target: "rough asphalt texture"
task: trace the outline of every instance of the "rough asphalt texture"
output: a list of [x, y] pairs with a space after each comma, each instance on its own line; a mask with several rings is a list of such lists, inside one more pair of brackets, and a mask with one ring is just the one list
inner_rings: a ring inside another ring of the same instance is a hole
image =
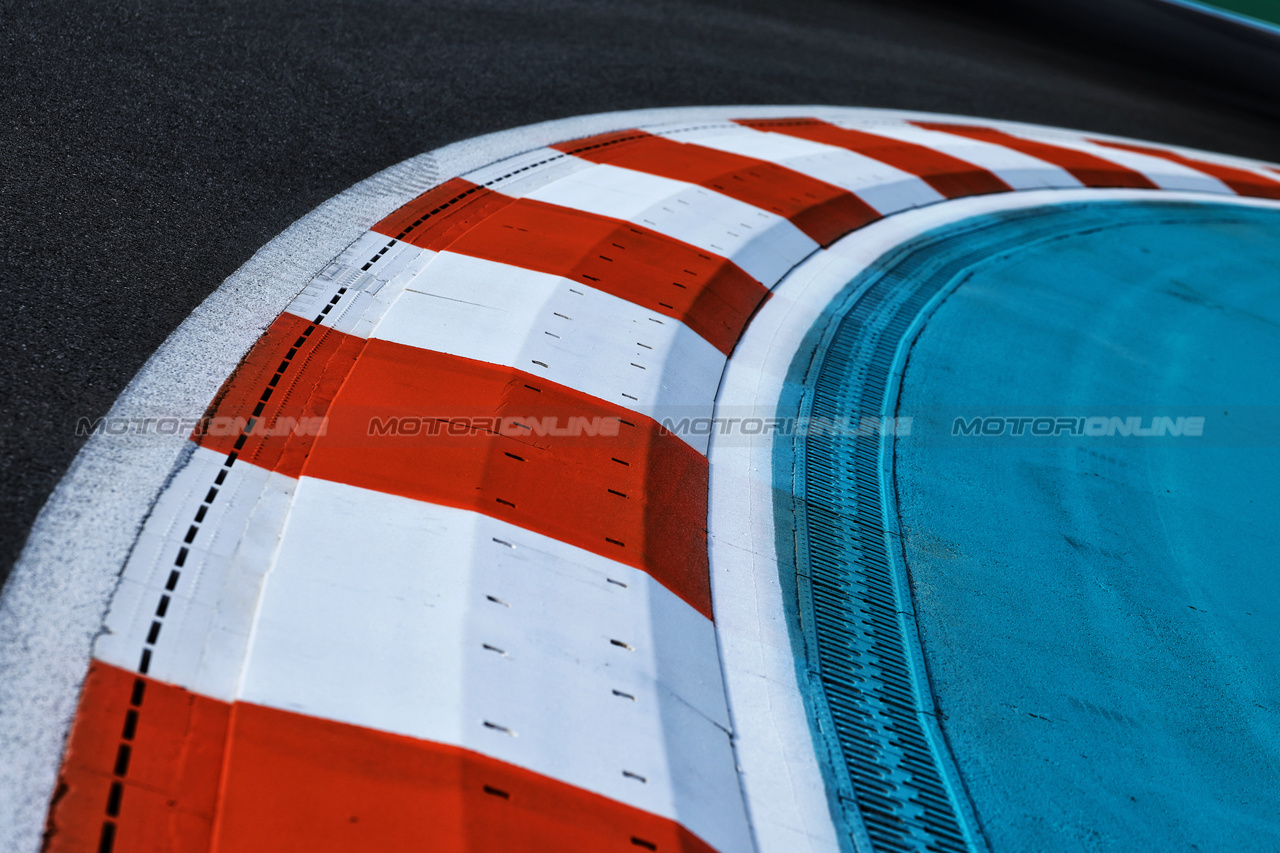
[[18, 555], [30, 524], [83, 441], [73, 434], [77, 418], [101, 415], [149, 355], [204, 297], [266, 242], [307, 211], [355, 182], [411, 155], [475, 135], [547, 119], [618, 109], [724, 103], [820, 103], [945, 111], [1090, 129], [1271, 159], [1280, 156], [1280, 121], [1269, 99], [1178, 76], [1175, 68], [1111, 58], [1116, 47], [1078, 34], [1065, 41], [1006, 21], [999, 13], [919, 0], [677, 0], [627, 3], [604, 0], [319, 0], [310, 4], [240, 0], [194, 3], [147, 0], [69, 0], [61, 3], [0, 1], [0, 287], [9, 316], [0, 339], [0, 581]]

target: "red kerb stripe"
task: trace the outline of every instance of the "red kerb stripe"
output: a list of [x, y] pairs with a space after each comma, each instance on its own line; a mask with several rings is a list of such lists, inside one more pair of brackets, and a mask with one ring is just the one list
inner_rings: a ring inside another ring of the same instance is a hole
[[928, 147], [866, 132], [848, 129], [816, 119], [790, 119], [756, 119], [738, 120], [739, 124], [759, 130], [784, 134], [848, 150], [879, 161], [919, 177], [945, 197], [952, 198], [1007, 191], [1013, 188], [988, 170]]
[[[46, 853], [80, 853], [110, 849], [111, 853], [164, 850], [173, 853], [208, 853], [230, 712], [227, 704], [96, 661], [86, 677], [48, 818], [50, 837]], [[110, 836], [104, 849], [103, 833]]]
[[538, 201], [511, 198], [456, 178], [424, 194], [375, 226], [375, 230], [426, 249], [449, 251], [559, 276], [599, 289], [684, 323], [728, 355], [752, 314], [768, 294], [767, 289], [731, 262], [664, 235], [617, 220]]
[[[194, 437], [201, 445], [291, 477], [307, 475], [487, 514], [644, 570], [708, 617], [712, 617], [705, 535], [708, 481], [708, 460], [650, 418], [520, 370], [380, 340], [365, 340], [311, 324], [285, 313], [269, 328], [219, 393], [208, 432]], [[261, 405], [262, 409], [247, 437], [241, 427]], [[324, 436], [316, 436], [319, 418], [323, 418]]]
[[247, 704], [238, 704], [233, 714], [233, 735], [214, 850], [223, 853], [275, 853], [282, 850], [343, 853], [354, 850], [385, 851], [421, 850], [436, 853], [505, 853], [509, 851], [612, 851], [638, 853], [648, 850], [711, 853], [710, 847], [676, 823], [536, 773], [464, 749]]
[[238, 462], [246, 462], [296, 478], [315, 439], [315, 426], [324, 417], [333, 398], [366, 344], [363, 339], [322, 327], [287, 312], [278, 316], [253, 346], [222, 387], [205, 416], [205, 425], [191, 436], [202, 446], [223, 454], [236, 453]]
[[775, 163], [654, 135], [638, 130], [626, 130], [558, 144], [551, 147], [593, 162], [616, 166], [698, 185], [786, 218], [818, 243], [825, 246], [853, 230], [879, 218], [879, 214], [853, 193]]
[[450, 251], [559, 276], [605, 291], [664, 316], [680, 320], [728, 355], [754, 311], [767, 295], [766, 289], [731, 262], [665, 236], [625, 222], [522, 198], [496, 212], [448, 246]]
[[679, 824], [547, 777], [461, 748], [249, 704], [221, 702], [96, 661], [85, 683], [49, 814], [47, 852], [62, 853], [109, 850], [113, 853], [259, 853], [283, 851], [422, 850], [462, 853], [497, 851], [676, 851], [710, 853], [711, 848]]
[[448, 247], [457, 237], [485, 219], [492, 213], [511, 203], [513, 199], [461, 178], [454, 178], [418, 196], [375, 225], [372, 230], [430, 251], [440, 251]]
[[1071, 174], [1084, 185], [1090, 187], [1116, 187], [1156, 189], [1157, 185], [1139, 172], [1085, 152], [1015, 136], [992, 128], [929, 122], [912, 122], [922, 128], [954, 134], [1009, 148], [1058, 166]]
[[1217, 178], [1238, 194], [1245, 196], [1261, 197], [1275, 199], [1280, 198], [1280, 184], [1255, 173], [1242, 169], [1185, 156], [1176, 152], [1157, 148], [1105, 140], [1091, 140], [1097, 144], [1162, 158], [1190, 167]]
[[709, 468], [706, 458], [651, 419], [523, 371], [379, 340], [371, 340], [330, 409], [326, 433], [315, 442], [302, 474], [479, 512], [644, 570], [708, 617], [712, 615], [705, 533]]

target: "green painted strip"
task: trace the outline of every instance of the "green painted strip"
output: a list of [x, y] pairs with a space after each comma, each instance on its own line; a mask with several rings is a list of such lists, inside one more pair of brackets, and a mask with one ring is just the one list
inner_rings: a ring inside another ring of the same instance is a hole
[[1253, 19], [1258, 22], [1275, 26], [1280, 26], [1280, 0], [1184, 0], [1183, 5], [1207, 7], [1216, 10]]

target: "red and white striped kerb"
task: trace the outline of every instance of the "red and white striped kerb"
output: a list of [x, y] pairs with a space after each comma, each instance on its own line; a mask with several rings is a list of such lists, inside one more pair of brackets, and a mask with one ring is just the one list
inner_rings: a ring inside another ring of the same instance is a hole
[[855, 229], [896, 212], [966, 196], [1043, 188], [1126, 187], [1280, 198], [1280, 174], [1160, 147], [967, 122], [798, 118], [672, 124], [613, 132], [530, 151], [444, 182], [389, 215], [337, 257], [270, 326], [225, 383], [138, 536], [97, 641], [47, 821], [49, 853], [161, 851], [742, 851], [754, 846], [739, 779], [708, 580], [708, 439], [664, 430], [663, 419], [710, 417], [726, 360], [753, 314], [794, 266]]

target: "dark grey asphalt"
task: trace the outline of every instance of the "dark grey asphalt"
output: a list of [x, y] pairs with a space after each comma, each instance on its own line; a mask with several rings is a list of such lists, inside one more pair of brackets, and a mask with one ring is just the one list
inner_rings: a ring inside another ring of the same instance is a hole
[[517, 0], [336, 2], [77, 0], [56, 3], [0, 1], [0, 311], [0, 580], [17, 557], [32, 520], [78, 449], [76, 418], [101, 414], [166, 335], [221, 281], [287, 225], [356, 181], [416, 153], [470, 136], [542, 120], [612, 109], [722, 103], [826, 103], [947, 111], [1078, 127], [1269, 158], [1280, 152], [1280, 124], [1273, 99], [1188, 72], [1189, 66], [1142, 65], [1115, 58], [1121, 42], [1055, 38], [1030, 31], [1036, 21], [1007, 24], [998, 3], [976, 11], [917, 0], [674, 0], [648, 3]]

